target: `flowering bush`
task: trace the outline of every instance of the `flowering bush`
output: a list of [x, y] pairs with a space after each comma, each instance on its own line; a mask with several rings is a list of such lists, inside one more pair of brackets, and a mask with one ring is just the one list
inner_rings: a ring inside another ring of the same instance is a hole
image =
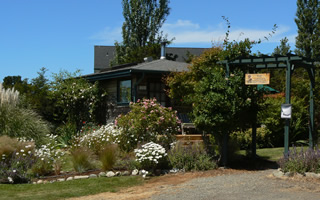
[[27, 172], [32, 166], [36, 160], [33, 154], [34, 153], [25, 153], [24, 151], [20, 150], [20, 152], [16, 152], [12, 154], [12, 156], [7, 159], [0, 161], [0, 183], [26, 183], [30, 181], [30, 179], [31, 175]]
[[175, 136], [180, 130], [180, 122], [176, 114], [176, 111], [174, 111], [170, 108], [163, 107], [163, 106], [156, 102], [156, 99], [143, 99], [142, 101], [138, 100], [137, 103], [130, 103], [131, 111], [125, 115], [119, 115], [117, 119], [115, 120], [115, 124], [122, 129], [119, 136], [119, 140], [120, 148], [127, 151], [130, 151], [137, 147], [139, 143], [151, 142], [155, 142], [161, 144], [167, 149], [169, 149], [169, 144], [175, 140]]
[[140, 163], [142, 168], [147, 170], [152, 169], [156, 169], [158, 165], [162, 162], [164, 162], [167, 155], [165, 148], [158, 144], [151, 142], [148, 143], [143, 145], [142, 145], [141, 149], [136, 149], [134, 150], [136, 158], [136, 160]]
[[30, 141], [23, 139], [10, 138], [6, 136], [2, 136], [0, 139], [0, 153], [1, 157], [0, 164], [0, 183], [27, 183], [30, 179], [30, 174], [28, 174], [28, 171], [37, 159], [34, 155], [34, 143]]
[[41, 145], [41, 147], [40, 148], [35, 150], [35, 156], [37, 156], [38, 160], [34, 166], [33, 166], [32, 170], [35, 175], [46, 175], [52, 173], [54, 169], [56, 174], [60, 174], [61, 167], [64, 162], [64, 158], [65, 152], [58, 147], [58, 143], [56, 140], [57, 136], [55, 135], [47, 135], [48, 139], [48, 141], [46, 145]]
[[75, 149], [76, 148], [83, 146], [87, 147], [89, 149], [97, 155], [102, 151], [103, 151], [107, 144], [118, 143], [119, 143], [118, 137], [120, 134], [120, 130], [115, 127], [113, 123], [109, 123], [109, 124], [99, 127], [91, 129], [90, 130], [86, 127], [81, 131], [80, 132], [78, 136], [74, 137], [73, 143], [71, 148]]
[[319, 173], [320, 171], [320, 151], [317, 147], [316, 150], [312, 149], [309, 148], [305, 153], [302, 147], [300, 152], [297, 151], [296, 147], [293, 147], [293, 150], [288, 152], [288, 154], [278, 161], [278, 163], [283, 172], [297, 172], [301, 173], [308, 172], [312, 172]]
[[83, 78], [75, 78], [80, 76], [79, 71], [72, 73], [74, 74], [64, 71], [53, 75], [54, 80], [51, 85], [52, 85], [52, 98], [56, 100], [56, 116], [60, 116], [58, 120], [62, 121], [66, 121], [77, 124], [78, 131], [81, 126], [83, 121], [93, 121], [97, 120], [94, 118], [95, 112], [100, 109], [96, 109], [101, 105], [106, 94], [100, 90], [97, 83], [92, 84]]

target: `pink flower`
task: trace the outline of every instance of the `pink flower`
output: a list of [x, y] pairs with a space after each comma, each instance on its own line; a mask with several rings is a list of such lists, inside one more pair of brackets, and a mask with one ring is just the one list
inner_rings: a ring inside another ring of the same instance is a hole
[[115, 124], [117, 127], [118, 122], [119, 121], [115, 120]]

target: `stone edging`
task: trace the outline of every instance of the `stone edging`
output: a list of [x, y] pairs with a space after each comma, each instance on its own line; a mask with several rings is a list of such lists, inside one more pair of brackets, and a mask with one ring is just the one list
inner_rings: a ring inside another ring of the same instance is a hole
[[[130, 173], [129, 171], [125, 171], [121, 172], [120, 171], [114, 172], [113, 171], [101, 172], [98, 174], [82, 175], [78, 175], [70, 176], [66, 178], [59, 178], [51, 180], [40, 180], [32, 182], [32, 184], [42, 184], [58, 182], [62, 182], [67, 181], [84, 179], [95, 178], [106, 177], [108, 178], [118, 176], [137, 176], [139, 175], [143, 177], [144, 178], [148, 175], [148, 171], [144, 170], [140, 170], [135, 169]], [[172, 169], [173, 170], [164, 171], [163, 174], [172, 173], [184, 172], [184, 170]]]
[[274, 177], [279, 178], [284, 178], [295, 177], [302, 178], [304, 177], [309, 178], [313, 178], [320, 179], [320, 174], [315, 173], [311, 172], [307, 172], [302, 174], [300, 173], [288, 172], [284, 173], [279, 167], [279, 169], [274, 171], [273, 174]]

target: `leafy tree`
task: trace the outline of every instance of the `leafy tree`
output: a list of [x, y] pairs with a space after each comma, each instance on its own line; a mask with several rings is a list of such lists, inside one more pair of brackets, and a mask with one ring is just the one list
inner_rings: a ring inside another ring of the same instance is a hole
[[319, 39], [320, 31], [319, 17], [320, 15], [319, 4], [319, 0], [297, 0], [297, 9], [295, 21], [298, 29], [298, 35], [296, 38], [296, 54], [304, 56], [308, 58], [319, 58], [320, 54], [320, 37]]
[[223, 146], [223, 139], [228, 138], [231, 132], [240, 129], [248, 128], [254, 119], [255, 113], [258, 108], [254, 102], [259, 98], [260, 94], [254, 86], [246, 86], [244, 82], [244, 74], [251, 70], [245, 66], [243, 66], [231, 69], [231, 76], [226, 79], [226, 71], [223, 65], [218, 64], [218, 62], [227, 58], [234, 59], [239, 51], [243, 56], [249, 55], [251, 47], [254, 44], [247, 39], [238, 43], [234, 41], [226, 44], [225, 48], [219, 47], [214, 47], [206, 51], [201, 55], [193, 60], [189, 72], [175, 73], [168, 76], [166, 80], [169, 87], [168, 93], [171, 98], [179, 99], [180, 104], [191, 105], [193, 109], [191, 115], [196, 126], [200, 129], [215, 136], [215, 140], [219, 143], [220, 151], [225, 158], [226, 154], [222, 152]]
[[[263, 109], [259, 112], [258, 117], [259, 123], [265, 125], [268, 130], [272, 133], [269, 135], [270, 139], [269, 138], [271, 146], [283, 146], [284, 140], [283, 134], [284, 120], [282, 120], [280, 116], [281, 104], [283, 104], [284, 100], [282, 97], [266, 97], [262, 103], [261, 101], [261, 106]], [[293, 110], [292, 117], [290, 121], [290, 129], [289, 140], [290, 144], [298, 140], [305, 140], [308, 136], [308, 105], [307, 107], [304, 99], [294, 96], [291, 101], [293, 106]]]
[[[285, 91], [286, 81], [286, 70], [284, 69], [273, 69], [269, 70], [270, 69], [264, 71], [267, 72], [268, 72], [272, 78], [269, 86], [281, 92], [283, 92]], [[280, 55], [285, 56], [289, 53], [292, 53], [291, 49], [290, 51], [291, 46], [288, 44], [288, 40], [289, 41], [287, 37], [284, 38], [280, 40], [280, 45], [275, 48], [272, 54], [273, 56], [276, 55]]]
[[170, 12], [170, 8], [168, 6], [170, 0], [122, 0], [123, 14], [125, 21], [122, 27], [122, 35], [123, 41], [120, 43], [115, 41], [116, 51], [116, 55], [115, 59], [110, 63], [113, 65], [117, 64], [121, 64], [133, 62], [142, 62], [144, 57], [149, 56], [155, 57], [159, 57], [160, 51], [160, 42], [167, 39], [163, 36], [160, 29], [165, 21]]
[[287, 54], [293, 52], [289, 49], [292, 47], [288, 44], [288, 40], [289, 41], [287, 37], [286, 37], [280, 40], [280, 46], [277, 46], [274, 50], [273, 55], [281, 55], [286, 56]]
[[[193, 60], [188, 72], [174, 73], [170, 75], [166, 78], [166, 82], [169, 88], [168, 93], [170, 97], [175, 99], [179, 104], [188, 105], [192, 105], [192, 111], [191, 116], [197, 128], [214, 135], [215, 141], [219, 143], [220, 151], [222, 157], [226, 158], [227, 141], [230, 133], [239, 129], [249, 128], [255, 120], [256, 113], [259, 109], [257, 102], [262, 95], [255, 86], [249, 86], [245, 85], [244, 77], [245, 73], [253, 73], [253, 69], [246, 65], [241, 65], [230, 67], [230, 73], [228, 74], [224, 65], [219, 63], [223, 60], [232, 60], [240, 57], [248, 57], [251, 53], [252, 46], [261, 42], [261, 40], [255, 41], [251, 41], [248, 39], [238, 42], [228, 40], [230, 24], [227, 18], [223, 17], [227, 23], [228, 27], [223, 46], [213, 47], [205, 52], [201, 55]], [[275, 24], [272, 33], [276, 30], [277, 26]], [[223, 159], [224, 164], [226, 164], [226, 159]]]
[[37, 77], [32, 79], [30, 83], [29, 83], [28, 79], [21, 80], [21, 76], [8, 76], [4, 78], [3, 82], [4, 88], [15, 88], [22, 95], [21, 98], [23, 103], [25, 107], [28, 107], [35, 110], [39, 114], [43, 116], [47, 121], [53, 122], [53, 114], [52, 116], [53, 108], [53, 101], [51, 101], [49, 97], [50, 95], [50, 90], [49, 81], [46, 76], [47, 69], [43, 67], [40, 70]]
[[20, 92], [20, 94], [24, 94], [29, 92], [30, 90], [30, 84], [28, 83], [28, 79], [26, 79], [22, 80], [21, 76], [5, 76], [3, 80], [3, 87], [7, 89], [10, 88], [16, 88], [14, 89]]

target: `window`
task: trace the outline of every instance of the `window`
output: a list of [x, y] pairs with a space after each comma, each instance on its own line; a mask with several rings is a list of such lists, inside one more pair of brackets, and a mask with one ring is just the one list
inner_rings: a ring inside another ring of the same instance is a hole
[[130, 102], [131, 100], [131, 80], [123, 80], [118, 82], [118, 103], [123, 103], [125, 104]]
[[160, 82], [149, 82], [149, 98], [156, 98], [159, 103], [164, 106], [166, 106], [166, 102], [167, 100], [165, 92], [165, 84]]

